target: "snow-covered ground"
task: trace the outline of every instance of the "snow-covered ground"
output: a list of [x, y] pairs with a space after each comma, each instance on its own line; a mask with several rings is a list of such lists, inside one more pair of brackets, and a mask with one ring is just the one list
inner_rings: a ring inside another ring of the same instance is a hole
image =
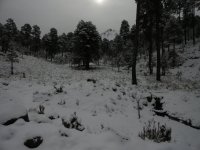
[[[26, 123], [23, 119], [19, 119], [14, 123], [8, 126], [0, 125], [0, 150], [17, 150], [15, 149], [25, 150], [29, 149], [23, 144], [27, 139], [39, 136], [43, 138], [43, 143], [36, 149], [41, 150], [138, 150], [200, 150], [200, 130], [194, 129], [179, 122], [173, 121], [166, 117], [160, 117], [153, 115], [151, 103], [148, 103], [146, 97], [151, 95], [163, 97], [164, 109], [174, 115], [185, 120], [191, 119], [193, 125], [200, 126], [200, 56], [199, 45], [193, 48], [187, 47], [181, 55], [184, 61], [183, 65], [175, 69], [170, 70], [166, 77], [163, 77], [161, 83], [155, 81], [155, 76], [146, 76], [147, 69], [142, 61], [138, 64], [138, 75], [139, 85], [135, 86], [131, 85], [131, 74], [126, 70], [118, 72], [106, 66], [101, 66], [94, 70], [87, 71], [77, 70], [73, 70], [67, 65], [59, 65], [48, 62], [42, 59], [35, 58], [30, 56], [24, 56], [14, 67], [15, 75], [11, 76], [9, 74], [10, 63], [6, 61], [4, 57], [0, 55], [0, 124], [13, 118], [19, 117], [27, 113], [30, 121]], [[172, 128], [172, 138], [171, 142], [158, 143], [148, 140], [142, 140], [138, 135], [148, 121], [153, 119]], [[84, 126], [85, 130], [81, 131], [74, 129], [66, 129], [62, 123], [62, 120], [68, 120], [75, 112], [80, 123]], [[141, 119], [138, 119], [137, 102], [140, 98], [141, 112]], [[61, 93], [57, 92], [54, 86], [58, 88], [63, 86], [63, 90]], [[45, 106], [44, 114], [38, 112], [41, 106]], [[89, 82], [88, 79], [95, 79], [96, 82]], [[176, 74], [181, 71], [181, 77]], [[25, 72], [25, 78], [22, 77]]]

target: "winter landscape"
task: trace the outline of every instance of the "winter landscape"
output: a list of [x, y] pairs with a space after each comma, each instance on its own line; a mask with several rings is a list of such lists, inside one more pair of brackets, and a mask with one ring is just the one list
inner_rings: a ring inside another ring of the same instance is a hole
[[[32, 149], [41, 150], [200, 150], [200, 33], [199, 0], [191, 0], [155, 0], [138, 0], [132, 2], [134, 12], [133, 16], [134, 24], [130, 25], [128, 21], [122, 19], [118, 29], [110, 29], [100, 32], [96, 26], [90, 21], [79, 20], [78, 25], [73, 27], [75, 31], [59, 34], [60, 29], [52, 28], [46, 33], [41, 30], [39, 26], [26, 23], [20, 27], [11, 16], [4, 20], [1, 14], [0, 19], [0, 150], [28, 150]], [[106, 5], [106, 1], [98, 0], [94, 3], [99, 7]], [[7, 7], [13, 5], [13, 1], [7, 3], [1, 2]], [[108, 0], [107, 5], [111, 5], [111, 0]], [[71, 4], [70, 0], [64, 3]], [[127, 0], [121, 3], [129, 2]]]

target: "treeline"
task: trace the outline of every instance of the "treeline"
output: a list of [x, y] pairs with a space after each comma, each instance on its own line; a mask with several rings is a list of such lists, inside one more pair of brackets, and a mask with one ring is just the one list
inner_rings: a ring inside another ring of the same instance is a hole
[[[132, 83], [137, 85], [136, 70], [136, 63], [138, 59], [138, 55], [144, 56], [147, 64], [150, 76], [154, 71], [153, 67], [156, 66], [156, 77], [158, 81], [161, 81], [161, 75], [166, 75], [166, 69], [170, 67], [175, 67], [177, 64], [177, 60], [178, 55], [176, 51], [176, 44], [182, 44], [183, 46], [189, 42], [187, 41], [192, 40], [195, 46], [196, 38], [200, 37], [200, 17], [194, 13], [199, 9], [200, 4], [199, 0], [136, 0], [137, 6], [136, 24], [130, 27], [128, 21], [124, 20], [122, 21], [119, 33], [114, 39], [110, 41], [107, 39], [101, 39], [100, 35], [95, 26], [90, 22], [80, 21], [77, 26], [74, 32], [64, 33], [62, 35], [58, 35], [57, 29], [51, 28], [49, 32], [41, 37], [41, 32], [40, 27], [36, 25], [32, 26], [30, 24], [26, 24], [19, 29], [18, 30], [13, 19], [8, 19], [5, 24], [0, 24], [0, 47], [4, 53], [17, 46], [20, 52], [40, 57], [43, 57], [49, 60], [54, 61], [67, 62], [77, 66], [82, 66], [86, 69], [89, 69], [90, 62], [99, 62], [100, 59], [104, 64], [109, 64], [120, 69], [121, 66], [126, 67], [128, 69], [132, 67], [132, 76], [133, 78]], [[155, 59], [154, 51], [157, 54]]]
[[0, 23], [0, 47], [2, 52], [6, 53], [13, 49], [18, 50], [19, 52], [40, 57], [43, 57], [52, 61], [56, 59], [56, 55], [62, 55], [58, 59], [67, 60], [72, 63], [80, 65], [83, 64], [87, 70], [89, 67], [89, 63], [92, 61], [96, 61], [100, 58], [99, 53], [100, 55], [101, 38], [95, 26], [90, 22], [86, 22], [82, 20], [78, 23], [76, 30], [74, 32], [64, 33], [59, 36], [56, 28], [50, 28], [50, 32], [41, 37], [41, 31], [38, 25], [31, 26], [30, 24], [26, 24], [22, 26], [20, 30], [18, 30], [16, 25], [13, 19], [9, 18], [4, 25]]

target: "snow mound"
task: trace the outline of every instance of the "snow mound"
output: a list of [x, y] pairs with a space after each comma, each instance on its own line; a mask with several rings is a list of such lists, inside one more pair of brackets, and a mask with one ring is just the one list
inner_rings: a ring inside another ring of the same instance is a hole
[[21, 105], [20, 105], [16, 103], [7, 103], [5, 104], [1, 104], [0, 107], [0, 124], [10, 124], [7, 122], [15, 122], [17, 119], [26, 117], [27, 116], [27, 112], [26, 108]]

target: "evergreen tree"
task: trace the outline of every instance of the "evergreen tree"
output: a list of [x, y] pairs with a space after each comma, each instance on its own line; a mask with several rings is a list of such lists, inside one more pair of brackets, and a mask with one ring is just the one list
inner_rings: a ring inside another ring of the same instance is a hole
[[2, 47], [2, 43], [3, 31], [3, 26], [0, 22], [0, 44]]
[[109, 45], [109, 40], [104, 38], [101, 45], [102, 54], [105, 55], [109, 56], [110, 55], [109, 50], [110, 46]]
[[17, 27], [13, 19], [9, 18], [10, 19], [7, 19], [5, 26], [4, 24], [5, 28], [5, 31], [10, 41], [11, 40], [15, 40], [15, 39], [17, 32]]
[[166, 25], [165, 29], [166, 37], [167, 38], [169, 43], [173, 43], [174, 46], [173, 51], [174, 52], [170, 52], [172, 59], [172, 66], [175, 67], [176, 63], [176, 56], [177, 54], [175, 50], [176, 49], [175, 46], [176, 43], [180, 43], [181, 40], [182, 42], [182, 37], [183, 33], [181, 25], [180, 25], [178, 20], [174, 17], [171, 17], [167, 24]]
[[52, 59], [53, 61], [54, 56], [58, 50], [58, 38], [57, 29], [53, 28], [50, 29], [49, 37], [50, 41], [49, 42], [50, 46], [48, 50], [49, 50], [49, 54], [52, 62]]
[[62, 54], [62, 58], [63, 56], [65, 51], [66, 53], [67, 49], [67, 36], [64, 32], [62, 35], [58, 37], [58, 43], [59, 49]]
[[122, 38], [124, 42], [125, 43], [126, 43], [129, 37], [130, 27], [128, 21], [124, 20], [123, 20], [121, 24], [120, 31], [120, 35]]
[[10, 42], [14, 40], [15, 40], [17, 32], [17, 28], [15, 23], [13, 19], [9, 18], [8, 20], [7, 18], [6, 24], [2, 26], [1, 27], [1, 39], [2, 51], [6, 53], [8, 51]]
[[25, 24], [25, 25], [21, 27], [20, 36], [21, 34], [21, 42], [23, 46], [29, 49], [31, 44], [31, 39], [32, 37], [31, 36], [32, 28], [30, 24]]
[[122, 55], [123, 55], [124, 52], [122, 51], [123, 47], [124, 42], [123, 44], [123, 38], [119, 35], [117, 35], [114, 40], [114, 58], [115, 60], [114, 61], [118, 69], [118, 71], [119, 71], [121, 63], [122, 63], [123, 59]]
[[86, 70], [90, 69], [89, 68], [89, 64], [92, 60], [100, 58], [99, 57], [100, 40], [100, 36], [97, 30], [96, 31], [96, 26], [93, 25], [92, 22], [86, 22], [82, 20], [78, 23], [77, 28], [74, 33], [74, 51], [75, 55], [79, 57], [83, 60], [85, 67]]
[[67, 52], [72, 52], [73, 50], [73, 44], [74, 34], [71, 32], [70, 31], [67, 35], [67, 44], [66, 49], [67, 47]]
[[46, 53], [46, 59], [48, 59], [49, 52], [50, 50], [49, 51], [50, 47], [50, 38], [49, 34], [45, 34], [42, 38], [42, 46]]
[[36, 54], [39, 50], [40, 46], [40, 33], [41, 35], [40, 27], [36, 25], [35, 24], [32, 28], [32, 45], [31, 43], [32, 47], [32, 49], [31, 47], [32, 51]]

